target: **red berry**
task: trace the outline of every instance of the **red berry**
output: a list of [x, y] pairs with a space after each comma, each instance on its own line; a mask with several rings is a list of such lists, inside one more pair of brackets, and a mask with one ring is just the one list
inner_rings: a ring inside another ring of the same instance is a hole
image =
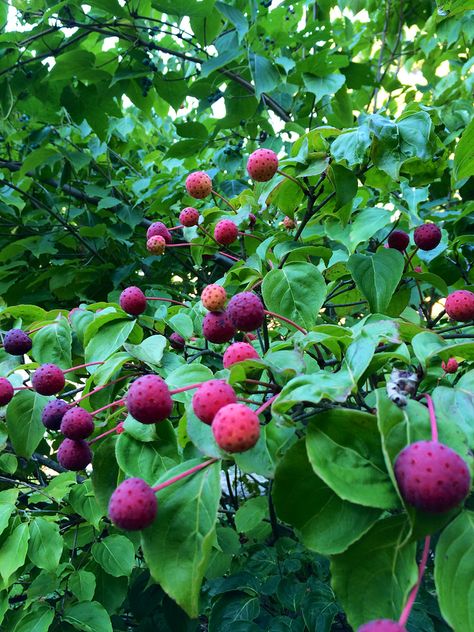
[[22, 355], [28, 353], [32, 347], [32, 342], [29, 336], [22, 329], [12, 329], [5, 334], [3, 343], [4, 349], [6, 352], [12, 355]]
[[447, 363], [443, 361], [441, 365], [445, 373], [453, 374], [457, 372], [458, 366], [459, 366], [457, 360], [454, 358], [449, 358], [448, 362]]
[[442, 235], [439, 227], [435, 224], [424, 224], [424, 225], [417, 227], [414, 232], [414, 242], [421, 250], [428, 251], [432, 250], [437, 247], [441, 240]]
[[295, 224], [296, 225], [293, 219], [287, 216], [284, 217], [283, 222], [284, 227], [288, 230], [295, 228]]
[[235, 295], [229, 302], [227, 310], [232, 323], [237, 330], [246, 331], [251, 331], [261, 327], [264, 319], [264, 307], [259, 297], [255, 294], [251, 292], [243, 292]]
[[122, 291], [119, 299], [119, 303], [122, 309], [129, 314], [137, 316], [143, 313], [146, 309], [147, 304], [145, 296], [141, 289], [135, 286], [131, 286]]
[[185, 207], [181, 212], [179, 216], [179, 221], [182, 225], [186, 227], [190, 227], [198, 225], [199, 219], [199, 214], [198, 210], [192, 207]]
[[124, 422], [119, 422], [116, 427], [116, 429], [115, 429], [117, 434], [122, 434], [125, 430], [124, 426]]
[[14, 395], [14, 390], [13, 386], [7, 378], [0, 377], [0, 406], [5, 406], [10, 402]]
[[93, 416], [87, 411], [81, 407], [77, 406], [78, 407], [71, 408], [65, 413], [61, 421], [60, 428], [61, 433], [67, 438], [77, 440], [86, 438], [91, 435], [94, 429], [94, 423]]
[[130, 478], [122, 482], [114, 491], [110, 499], [108, 509], [108, 514], [112, 522], [117, 526], [123, 529], [131, 531], [141, 530], [151, 525], [155, 518], [157, 511], [157, 500], [156, 495], [152, 488], [143, 480], [139, 478]]
[[65, 438], [58, 449], [57, 458], [60, 465], [68, 470], [75, 471], [79, 471], [85, 469], [85, 467], [91, 463], [92, 459], [92, 453], [87, 441], [83, 440], [78, 440], [78, 441]]
[[31, 378], [33, 389], [41, 395], [52, 395], [61, 391], [65, 385], [65, 379], [63, 371], [57, 366], [50, 363], [42, 365], [35, 370]]
[[169, 389], [165, 381], [157, 375], [149, 374], [139, 378], [132, 383], [128, 391], [126, 399], [126, 405], [129, 412], [137, 421], [146, 424], [153, 424], [164, 420], [170, 415], [173, 405]]
[[234, 364], [240, 362], [250, 359], [259, 359], [260, 357], [254, 347], [248, 343], [244, 342], [236, 342], [229, 346], [224, 353], [223, 360], [223, 364], [224, 368], [228, 368]]
[[146, 246], [147, 250], [153, 254], [158, 255], [163, 255], [165, 251], [166, 247], [166, 242], [164, 238], [160, 235], [156, 235], [151, 237], [147, 240]]
[[419, 441], [404, 448], [396, 458], [394, 469], [395, 475], [401, 495], [406, 502], [420, 510], [431, 513], [443, 513], [456, 507], [469, 493], [471, 481], [469, 468], [464, 460], [454, 451], [446, 445], [433, 441]]
[[247, 164], [247, 171], [252, 179], [258, 182], [265, 182], [271, 179], [278, 169], [278, 157], [274, 151], [267, 149], [258, 149], [249, 156]]
[[215, 416], [211, 427], [216, 441], [220, 448], [231, 453], [236, 453], [245, 451], [253, 447], [258, 441], [260, 434], [260, 426], [258, 417], [255, 412], [245, 405], [240, 403], [229, 404], [220, 409]]
[[209, 341], [213, 343], [220, 344], [227, 342], [232, 339], [235, 333], [235, 329], [229, 318], [227, 311], [220, 312], [209, 312], [203, 319], [202, 324], [203, 336]]
[[457, 290], [448, 296], [445, 302], [445, 309], [449, 317], [454, 320], [462, 322], [467, 322], [474, 319], [474, 293], [467, 290]]
[[414, 272], [420, 273], [424, 272], [423, 271], [421, 266], [417, 266], [414, 268]]
[[217, 284], [210, 284], [204, 288], [201, 294], [201, 300], [203, 305], [206, 309], [210, 311], [215, 312], [223, 310], [225, 303], [227, 299], [227, 294], [224, 288]]
[[248, 225], [250, 229], [254, 228], [255, 225], [257, 220], [256, 216], [252, 213], [250, 213], [248, 219]]
[[212, 180], [204, 171], [198, 171], [188, 175], [185, 184], [187, 192], [195, 199], [202, 199], [210, 195], [212, 188]]
[[390, 248], [395, 249], [401, 252], [404, 252], [408, 246], [410, 241], [409, 236], [407, 233], [401, 230], [395, 230], [388, 236], [388, 244]]
[[227, 219], [223, 219], [216, 224], [214, 231], [214, 237], [216, 241], [220, 244], [224, 245], [228, 245], [232, 243], [237, 239], [238, 235], [238, 228], [234, 222]]
[[257, 335], [250, 332], [249, 332], [244, 335], [244, 338], [250, 342], [251, 341], [259, 339]]
[[186, 343], [184, 338], [182, 336], [175, 332], [173, 332], [169, 337], [170, 346], [175, 349], [180, 350], [184, 349]]
[[172, 242], [172, 237], [171, 233], [168, 229], [164, 223], [158, 221], [153, 223], [148, 227], [146, 235], [147, 240], [155, 236], [160, 236], [164, 238], [166, 243], [168, 244]]
[[192, 399], [192, 403], [193, 411], [200, 420], [207, 424], [211, 424], [217, 412], [226, 405], [237, 402], [236, 395], [232, 387], [223, 380], [214, 379], [201, 384], [195, 392]]
[[50, 430], [59, 430], [63, 416], [70, 408], [69, 404], [63, 400], [59, 399], [54, 399], [46, 404], [42, 411], [41, 419], [44, 426]]
[[395, 621], [386, 619], [381, 619], [379, 620], [375, 620], [365, 624], [359, 627], [357, 632], [407, 632], [405, 627]]

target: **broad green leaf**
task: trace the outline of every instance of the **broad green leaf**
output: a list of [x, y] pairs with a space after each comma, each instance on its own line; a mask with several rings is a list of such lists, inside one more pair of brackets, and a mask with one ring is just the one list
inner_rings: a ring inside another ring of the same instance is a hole
[[76, 485], [71, 490], [69, 496], [69, 501], [75, 512], [76, 512], [97, 528], [104, 513], [99, 506], [92, 489], [92, 480], [88, 480]]
[[[115, 456], [115, 446], [116, 442], [110, 438], [97, 443], [94, 451], [93, 462], [93, 469], [91, 479], [96, 500], [102, 512], [106, 513], [111, 495], [117, 486], [119, 477], [119, 468]], [[142, 424], [139, 425], [146, 427]]]
[[124, 347], [128, 353], [133, 357], [148, 364], [153, 368], [160, 365], [164, 350], [166, 346], [166, 337], [159, 335], [152, 335], [145, 339], [144, 341], [137, 345], [129, 344], [125, 344]]
[[264, 496], [251, 498], [239, 507], [239, 508], [235, 514], [235, 522], [237, 531], [241, 533], [246, 533], [259, 525], [268, 514], [268, 499]]
[[121, 535], [111, 535], [94, 544], [91, 551], [94, 558], [107, 573], [115, 577], [125, 576], [129, 577], [135, 565], [135, 553], [133, 544], [129, 539]]
[[336, 161], [346, 161], [349, 167], [355, 166], [363, 163], [365, 159], [371, 144], [371, 140], [368, 127], [364, 124], [357, 128], [345, 131], [336, 138], [331, 145], [331, 152]]
[[192, 319], [187, 315], [183, 313], [179, 313], [170, 317], [168, 320], [170, 327], [187, 340], [188, 340], [192, 337], [194, 328]]
[[239, 40], [241, 41], [248, 31], [249, 26], [247, 20], [245, 16], [241, 11], [234, 7], [229, 4], [222, 2], [218, 1], [215, 5], [219, 12], [226, 17], [228, 21], [232, 23], [235, 27], [237, 31], [239, 36]]
[[15, 509], [15, 504], [19, 494], [19, 490], [15, 489], [8, 489], [0, 491], [0, 535], [4, 531], [8, 524], [11, 515]]
[[7, 587], [12, 574], [24, 564], [26, 557], [28, 547], [28, 543], [30, 535], [27, 523], [20, 523], [3, 542], [0, 549], [0, 574], [3, 579]]
[[168, 456], [163, 451], [162, 445], [159, 441], [149, 442], [143, 442], [135, 439], [127, 433], [123, 433], [119, 436], [115, 449], [117, 462], [119, 466], [128, 476], [142, 478], [150, 484], [155, 484], [160, 476], [175, 465], [176, 461]]
[[96, 601], [90, 602], [80, 602], [66, 608], [64, 615], [64, 620], [71, 624], [73, 627], [82, 632], [113, 632], [112, 626], [109, 615], [102, 605]]
[[316, 102], [320, 101], [323, 97], [335, 94], [344, 84], [346, 80], [345, 76], [341, 74], [331, 74], [321, 77], [317, 77], [310, 74], [304, 74], [303, 78], [306, 89], [316, 96]]
[[44, 435], [45, 429], [41, 421], [41, 414], [42, 410], [50, 398], [40, 395], [33, 391], [29, 390], [17, 392], [7, 407], [6, 416], [7, 425], [9, 436], [16, 454], [25, 458], [29, 459], [37, 447]]
[[79, 601], [91, 601], [93, 598], [96, 585], [96, 580], [94, 574], [91, 572], [83, 570], [79, 570], [72, 572], [68, 579], [68, 588]]
[[[124, 344], [131, 332], [135, 324], [134, 320], [120, 320], [122, 321], [108, 323], [103, 326], [92, 336], [85, 349], [85, 362], [105, 361], [108, 358]], [[89, 367], [89, 372], [94, 373], [97, 367]], [[87, 332], [91, 326], [89, 325]]]
[[37, 517], [30, 522], [30, 537], [28, 549], [28, 556], [33, 563], [40, 568], [50, 571], [54, 571], [58, 566], [63, 550], [63, 540], [60, 535], [58, 525], [43, 518]]
[[278, 86], [280, 79], [280, 75], [275, 65], [267, 58], [255, 53], [249, 53], [249, 64], [250, 70], [255, 87], [255, 93], [257, 98], [260, 98], [263, 93], [268, 93], [274, 90]]
[[55, 611], [50, 605], [41, 604], [40, 605], [34, 606], [31, 611], [26, 614], [15, 628], [14, 632], [48, 632], [55, 615]]
[[474, 175], [474, 118], [464, 131], [456, 147], [454, 159], [454, 179], [457, 181]]
[[72, 342], [71, 329], [66, 318], [61, 318], [51, 324], [44, 327], [34, 334], [33, 341], [33, 345], [31, 353], [37, 362], [42, 363], [50, 362], [58, 365], [63, 369], [70, 368], [72, 364], [71, 357], [71, 350]]
[[470, 360], [474, 360], [474, 343], [460, 340], [459, 342], [445, 340], [440, 336], [432, 332], [423, 332], [418, 334], [413, 338], [412, 343], [413, 349], [422, 366], [426, 366], [432, 363], [432, 361], [439, 362], [439, 359], [447, 360], [453, 356], [458, 356]]
[[258, 597], [254, 594], [249, 594], [235, 591], [221, 595], [213, 606], [209, 622], [209, 632], [257, 632], [262, 629], [253, 622], [260, 612], [260, 605]]
[[[212, 371], [204, 365], [193, 363], [180, 366], [169, 374], [166, 379], [167, 384], [171, 391], [186, 386], [207, 381], [214, 378]], [[173, 395], [173, 399], [179, 402], [187, 402], [191, 398], [195, 391], [195, 389], [194, 389]]]

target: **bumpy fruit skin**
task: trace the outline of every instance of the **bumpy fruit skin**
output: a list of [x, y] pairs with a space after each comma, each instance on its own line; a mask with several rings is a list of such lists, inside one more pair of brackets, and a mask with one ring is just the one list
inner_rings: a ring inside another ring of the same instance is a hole
[[442, 234], [440, 228], [435, 224], [424, 224], [424, 225], [417, 227], [414, 232], [414, 242], [421, 250], [428, 251], [432, 250], [437, 247], [441, 240]]
[[192, 401], [193, 411], [200, 420], [207, 424], [211, 424], [217, 412], [226, 405], [237, 402], [236, 395], [232, 387], [223, 380], [214, 379], [203, 383], [198, 387], [193, 396]]
[[223, 360], [223, 365], [225, 369], [237, 363], [250, 359], [259, 359], [260, 357], [254, 347], [248, 343], [244, 342], [236, 342], [229, 346], [224, 353]]
[[295, 224], [296, 225], [293, 219], [287, 216], [284, 217], [283, 222], [284, 227], [288, 230], [295, 228]]
[[203, 319], [202, 324], [203, 336], [210, 342], [217, 344], [221, 344], [230, 341], [235, 333], [235, 328], [232, 323], [226, 310], [221, 312], [209, 312]]
[[405, 232], [401, 230], [395, 230], [388, 236], [388, 244], [390, 248], [395, 249], [403, 253], [409, 245], [409, 235]]
[[153, 424], [164, 420], [170, 415], [173, 405], [169, 389], [165, 381], [157, 375], [150, 374], [141, 377], [134, 381], [129, 388], [126, 400], [126, 406], [131, 415], [138, 421], [145, 424]]
[[223, 310], [227, 299], [227, 294], [224, 288], [217, 284], [210, 284], [204, 288], [201, 294], [201, 300], [204, 307], [208, 310], [212, 312], [217, 312]]
[[199, 219], [199, 214], [198, 210], [192, 207], [185, 207], [181, 212], [179, 216], [179, 223], [186, 227], [190, 227], [198, 225]]
[[165, 251], [166, 247], [166, 242], [164, 238], [159, 235], [151, 237], [147, 240], [146, 246], [147, 250], [153, 254], [158, 255], [163, 255]]
[[197, 171], [188, 175], [186, 179], [185, 186], [188, 193], [195, 199], [203, 199], [212, 193], [212, 180], [204, 171]]
[[216, 241], [220, 244], [224, 245], [228, 245], [232, 243], [237, 239], [238, 235], [238, 228], [234, 222], [227, 219], [223, 219], [216, 224], [214, 231], [214, 237]]
[[467, 322], [474, 319], [474, 293], [467, 290], [457, 290], [449, 295], [446, 299], [445, 304], [445, 309], [449, 317], [454, 320], [462, 322]]
[[0, 406], [5, 406], [10, 402], [14, 395], [14, 390], [13, 386], [7, 378], [0, 377]]
[[42, 410], [41, 419], [44, 426], [50, 430], [59, 430], [63, 416], [70, 408], [69, 404], [63, 400], [59, 399], [55, 399], [55, 400], [48, 402]]
[[63, 371], [57, 366], [50, 363], [46, 363], [37, 368], [34, 372], [31, 379], [33, 388], [35, 391], [42, 395], [53, 395], [60, 392], [65, 387], [65, 379]]
[[258, 182], [265, 182], [270, 180], [276, 172], [278, 168], [278, 157], [274, 151], [267, 149], [258, 149], [249, 156], [247, 164], [247, 171], [252, 179]]
[[396, 458], [394, 469], [396, 479], [402, 498], [409, 504], [420, 510], [430, 513], [443, 513], [456, 507], [468, 495], [471, 484], [470, 472], [466, 463], [459, 455], [446, 445], [433, 441], [419, 441], [404, 448]]
[[87, 411], [81, 407], [77, 406], [77, 407], [72, 408], [65, 413], [61, 421], [60, 428], [61, 433], [67, 438], [77, 440], [86, 438], [91, 435], [94, 429], [94, 423], [93, 416]]
[[143, 529], [151, 525], [155, 518], [157, 511], [157, 500], [156, 495], [152, 488], [143, 480], [138, 478], [131, 478], [125, 480], [115, 489], [109, 501], [108, 514], [112, 522], [120, 528], [130, 531], [135, 531]]
[[381, 619], [379, 620], [375, 620], [367, 623], [358, 628], [357, 632], [407, 632], [406, 628], [395, 621], [386, 619]]
[[255, 412], [245, 405], [240, 403], [229, 404], [220, 409], [215, 416], [211, 426], [215, 440], [219, 447], [224, 450], [231, 453], [236, 453], [243, 452], [253, 447], [258, 441], [260, 434], [260, 426], [258, 417]]
[[129, 314], [136, 316], [142, 314], [146, 309], [147, 304], [145, 296], [141, 289], [135, 286], [131, 286], [122, 291], [119, 299], [119, 303], [122, 309]]
[[92, 452], [86, 440], [78, 440], [78, 441], [66, 438], [60, 445], [57, 453], [57, 457], [59, 464], [68, 470], [75, 471], [83, 470], [88, 465], [92, 462]]
[[243, 292], [235, 295], [229, 302], [227, 309], [230, 319], [236, 329], [245, 332], [257, 329], [262, 325], [265, 316], [264, 307], [259, 297], [255, 294], [251, 292]]
[[175, 349], [180, 350], [184, 349], [186, 343], [184, 338], [182, 336], [175, 332], [173, 332], [169, 337], [170, 346]]
[[29, 336], [22, 329], [12, 329], [5, 334], [3, 343], [4, 349], [6, 352], [12, 355], [22, 355], [28, 353], [32, 347], [32, 342]]
[[172, 237], [171, 233], [168, 229], [164, 223], [158, 221], [153, 223], [148, 227], [146, 235], [147, 241], [152, 237], [156, 236], [160, 236], [164, 238], [166, 243], [168, 244], [172, 242]]
[[459, 366], [457, 360], [454, 358], [448, 358], [450, 359], [446, 362], [442, 361], [441, 365], [445, 373], [453, 374], [457, 372]]

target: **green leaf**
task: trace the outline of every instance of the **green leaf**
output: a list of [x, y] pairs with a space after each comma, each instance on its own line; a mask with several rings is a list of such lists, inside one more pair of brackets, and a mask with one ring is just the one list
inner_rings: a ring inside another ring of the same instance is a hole
[[39, 517], [31, 521], [30, 526], [30, 537], [28, 549], [28, 556], [33, 563], [40, 568], [50, 571], [54, 571], [58, 566], [63, 550], [63, 540], [59, 533], [59, 529], [58, 525], [43, 518]]
[[72, 572], [68, 579], [68, 588], [75, 596], [80, 601], [91, 601], [93, 598], [96, 585], [96, 580], [95, 575], [91, 572], [83, 570], [79, 570]]
[[[85, 351], [85, 362], [105, 361], [108, 358], [124, 344], [135, 325], [135, 320], [123, 320], [106, 324], [95, 333], [87, 344]], [[93, 373], [96, 367], [90, 367], [88, 372]]]
[[[197, 383], [201, 383], [214, 378], [212, 371], [205, 365], [192, 363], [194, 364], [180, 366], [169, 374], [166, 379], [167, 384], [170, 390], [174, 390], [186, 386]], [[195, 391], [193, 390], [186, 391], [173, 395], [173, 400], [184, 403], [190, 399]]]
[[[104, 515], [107, 511], [108, 505], [110, 498], [118, 483], [119, 475], [119, 468], [115, 456], [115, 441], [109, 438], [108, 441], [98, 442], [94, 451], [93, 462], [93, 469], [91, 479], [96, 500]], [[138, 424], [143, 427], [147, 427], [142, 424]]]
[[33, 340], [32, 355], [38, 363], [53, 363], [64, 369], [70, 368], [72, 364], [71, 356], [72, 338], [70, 327], [66, 318], [61, 318], [52, 324], [46, 326], [41, 329], [34, 335]]
[[262, 629], [253, 622], [260, 612], [260, 605], [258, 597], [253, 594], [247, 594], [235, 591], [221, 595], [213, 606], [209, 622], [209, 632], [257, 632]]
[[118, 465], [128, 476], [142, 478], [151, 485], [154, 485], [160, 476], [175, 465], [176, 461], [163, 453], [163, 448], [160, 442], [157, 441], [144, 443], [135, 439], [127, 433], [122, 433], [119, 438], [116, 444], [116, 457]]
[[274, 90], [278, 85], [280, 81], [280, 75], [274, 64], [267, 58], [254, 53], [249, 53], [249, 65], [251, 74], [255, 87], [255, 95], [259, 100], [263, 93], [268, 93]]
[[[179, 482], [160, 491], [159, 510], [153, 525], [142, 532], [142, 548], [153, 579], [158, 582], [168, 595], [180, 605], [190, 617], [197, 617], [199, 612], [199, 597], [202, 580], [208, 563], [215, 534], [215, 525], [221, 492], [220, 487], [220, 463], [215, 463]], [[196, 460], [184, 463], [166, 474], [166, 480], [200, 463]]]
[[160, 335], [151, 335], [138, 345], [128, 344], [124, 344], [124, 347], [131, 356], [149, 365], [153, 368], [160, 365], [164, 350], [167, 342], [165, 337]]
[[192, 320], [187, 314], [181, 313], [177, 313], [169, 318], [168, 322], [171, 328], [173, 329], [184, 338], [188, 340], [192, 337], [194, 329]]
[[364, 124], [355, 129], [346, 131], [339, 135], [331, 144], [331, 152], [336, 161], [346, 161], [349, 167], [361, 164], [365, 161], [371, 142], [370, 132], [367, 125]]
[[268, 501], [266, 497], [263, 496], [259, 497], [251, 498], [241, 505], [235, 514], [235, 523], [237, 531], [241, 533], [246, 533], [259, 525], [268, 514]]
[[55, 615], [55, 610], [48, 605], [38, 605], [33, 607], [32, 611], [27, 613], [25, 617], [22, 618], [20, 622], [15, 628], [14, 632], [48, 632]]
[[43, 437], [45, 429], [41, 421], [41, 414], [42, 410], [50, 398], [40, 395], [33, 391], [29, 390], [17, 392], [7, 407], [6, 416], [7, 425], [9, 436], [16, 454], [28, 459], [30, 458]]
[[92, 545], [92, 555], [94, 558], [107, 573], [115, 577], [130, 576], [135, 564], [135, 553], [133, 544], [127, 537], [120, 535], [111, 535]]
[[239, 36], [239, 41], [241, 41], [248, 31], [249, 27], [248, 22], [245, 16], [241, 11], [234, 7], [230, 5], [223, 2], [218, 1], [215, 5], [219, 12], [226, 17], [228, 21], [232, 23], [235, 27]]
[[79, 484], [76, 484], [71, 490], [69, 496], [69, 501], [75, 512], [83, 517], [97, 528], [104, 513], [99, 506], [95, 498], [92, 488], [92, 483], [90, 479]]
[[4, 531], [8, 524], [11, 515], [15, 509], [15, 504], [19, 494], [19, 490], [15, 489], [8, 489], [0, 491], [0, 535]]
[[102, 605], [95, 601], [90, 602], [83, 602], [75, 604], [66, 608], [64, 616], [64, 620], [71, 624], [73, 627], [82, 632], [113, 632], [112, 626], [109, 615]]
[[385, 312], [403, 274], [404, 262], [403, 255], [394, 249], [382, 249], [373, 255], [355, 254], [349, 258], [347, 265], [358, 288], [367, 299], [372, 313], [381, 313]]
[[337, 73], [339, 74], [330, 74], [320, 78], [310, 74], [304, 74], [303, 78], [306, 89], [316, 96], [316, 102], [319, 102], [323, 97], [335, 94], [344, 84], [346, 80], [345, 75]]
[[30, 535], [27, 523], [20, 523], [3, 543], [0, 549], [0, 574], [3, 579], [6, 586], [9, 586], [9, 581], [13, 573], [23, 565], [25, 561], [28, 547], [28, 543]]

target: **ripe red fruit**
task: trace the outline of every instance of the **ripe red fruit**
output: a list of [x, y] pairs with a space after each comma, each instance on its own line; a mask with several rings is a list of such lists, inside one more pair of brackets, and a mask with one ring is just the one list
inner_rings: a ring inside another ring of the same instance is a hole
[[137, 316], [143, 313], [146, 309], [146, 298], [141, 289], [135, 286], [131, 286], [122, 291], [119, 299], [119, 303], [122, 309], [129, 314]]
[[445, 309], [449, 317], [454, 320], [462, 322], [467, 322], [474, 319], [474, 293], [467, 290], [457, 290], [448, 296], [445, 302]]
[[421, 266], [417, 266], [414, 268], [414, 272], [421, 273], [423, 272], [423, 270]]
[[153, 223], [148, 227], [146, 235], [147, 240], [155, 236], [160, 236], [164, 238], [166, 243], [168, 244], [172, 242], [172, 237], [171, 233], [168, 229], [164, 223], [158, 221]]
[[212, 180], [204, 171], [198, 171], [188, 175], [186, 179], [185, 186], [188, 193], [195, 199], [202, 199], [210, 195], [212, 188]]
[[242, 331], [251, 331], [261, 327], [264, 319], [264, 307], [259, 297], [255, 294], [251, 292], [243, 292], [235, 295], [229, 302], [227, 310], [231, 321], [235, 328]]
[[237, 239], [238, 235], [238, 228], [234, 222], [227, 219], [223, 219], [216, 224], [214, 231], [214, 237], [216, 241], [220, 244], [224, 245], [228, 245], [232, 243]]
[[433, 441], [419, 441], [404, 448], [397, 456], [394, 467], [395, 476], [402, 497], [409, 504], [420, 510], [431, 513], [442, 513], [450, 510], [457, 506], [469, 493], [471, 481], [469, 468], [464, 460], [454, 451], [446, 445]]
[[14, 390], [13, 386], [7, 378], [0, 377], [0, 406], [5, 406], [10, 402], [14, 395]]
[[199, 219], [199, 214], [198, 210], [192, 207], [185, 207], [181, 212], [179, 216], [179, 223], [186, 227], [190, 227], [198, 225]]
[[457, 370], [459, 365], [458, 364], [457, 360], [454, 358], [449, 358], [447, 362], [442, 361], [441, 365], [445, 373], [454, 374]]
[[71, 408], [65, 413], [61, 421], [60, 428], [61, 433], [67, 438], [77, 440], [86, 438], [91, 435], [94, 429], [94, 423], [93, 416], [87, 411], [81, 407], [77, 406], [78, 407]]
[[240, 362], [250, 359], [259, 359], [260, 357], [254, 347], [248, 343], [244, 342], [236, 342], [229, 346], [224, 353], [223, 360], [223, 364], [224, 368], [228, 368], [234, 364]]
[[32, 347], [32, 342], [29, 336], [22, 329], [12, 329], [5, 334], [3, 343], [4, 349], [6, 352], [12, 355], [22, 355], [28, 353]]
[[407, 632], [405, 627], [395, 621], [386, 619], [381, 619], [369, 622], [359, 627], [357, 632]]
[[59, 399], [55, 399], [46, 404], [42, 411], [41, 418], [43, 425], [50, 430], [59, 430], [63, 416], [70, 408], [69, 404], [63, 400]]
[[432, 250], [437, 247], [441, 240], [442, 235], [439, 227], [435, 224], [428, 223], [416, 228], [414, 232], [414, 242], [421, 250], [428, 251]]
[[213, 343], [220, 344], [227, 342], [235, 335], [235, 329], [226, 310], [221, 312], [210, 312], [204, 317], [202, 324], [203, 336], [209, 341]]
[[165, 251], [166, 247], [166, 242], [164, 238], [160, 235], [156, 235], [151, 237], [147, 240], [146, 246], [147, 250], [153, 254], [158, 255], [163, 255]]
[[164, 420], [170, 415], [173, 405], [169, 389], [165, 381], [157, 375], [153, 374], [149, 374], [139, 378], [132, 383], [128, 391], [126, 399], [126, 405], [129, 412], [137, 421], [146, 424], [153, 424]]
[[258, 182], [265, 182], [271, 179], [278, 169], [278, 157], [274, 151], [267, 149], [258, 149], [249, 156], [247, 164], [247, 171], [252, 179]]
[[295, 228], [295, 224], [296, 225], [293, 219], [287, 216], [284, 217], [283, 222], [284, 227], [288, 230]]
[[226, 405], [237, 402], [236, 395], [232, 387], [223, 380], [214, 379], [203, 383], [198, 387], [193, 396], [192, 401], [193, 411], [200, 420], [207, 424], [211, 424], [217, 412]]
[[185, 345], [185, 340], [182, 336], [175, 332], [173, 332], [169, 337], [170, 346], [175, 349], [179, 350], [184, 349]]
[[405, 231], [399, 230], [395, 230], [388, 236], [388, 244], [390, 248], [395, 249], [403, 253], [409, 245], [409, 235]]
[[254, 228], [255, 225], [257, 220], [256, 216], [252, 213], [250, 213], [248, 219], [248, 225], [250, 229]]
[[227, 294], [224, 288], [217, 284], [210, 284], [204, 288], [201, 294], [201, 300], [204, 307], [211, 312], [215, 312], [223, 310], [225, 303], [227, 299]]
[[260, 426], [258, 417], [254, 411], [244, 404], [238, 403], [233, 404], [229, 404], [220, 409], [215, 416], [211, 426], [215, 439], [220, 448], [228, 452], [233, 453], [243, 452], [253, 447], [258, 441], [260, 434]]
[[52, 395], [61, 391], [64, 387], [65, 383], [65, 379], [63, 371], [57, 366], [50, 363], [46, 363], [37, 368], [34, 372], [31, 378], [33, 389], [41, 395]]
[[74, 440], [65, 438], [59, 447], [57, 454], [57, 458], [60, 465], [68, 470], [75, 471], [79, 471], [85, 469], [85, 467], [91, 463], [92, 459], [92, 452], [87, 441], [83, 440]]
[[110, 499], [108, 509], [108, 514], [112, 522], [117, 526], [123, 529], [131, 531], [141, 530], [151, 525], [155, 518], [157, 511], [157, 500], [156, 495], [152, 488], [143, 480], [139, 478], [129, 478], [122, 482], [115, 490]]

